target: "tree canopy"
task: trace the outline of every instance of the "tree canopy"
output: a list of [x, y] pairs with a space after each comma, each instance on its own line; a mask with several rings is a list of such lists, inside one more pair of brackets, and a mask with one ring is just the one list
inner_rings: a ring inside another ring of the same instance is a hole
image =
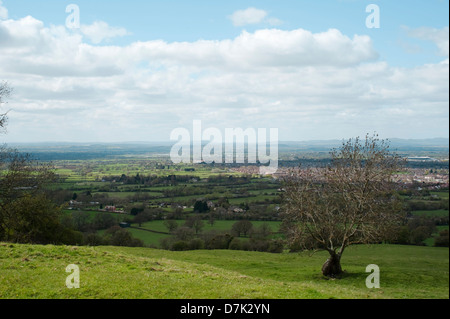
[[[46, 196], [46, 185], [55, 179], [52, 166], [34, 161], [28, 154], [24, 154], [3, 145], [0, 149], [0, 240], [13, 242], [46, 244], [51, 243], [72, 243], [77, 237], [74, 231], [66, 228], [60, 223], [61, 210]], [[0, 104], [4, 103], [4, 99], [9, 96], [12, 90], [6, 82], [1, 82], [0, 87]], [[7, 117], [4, 112], [0, 117], [0, 128], [5, 129]]]

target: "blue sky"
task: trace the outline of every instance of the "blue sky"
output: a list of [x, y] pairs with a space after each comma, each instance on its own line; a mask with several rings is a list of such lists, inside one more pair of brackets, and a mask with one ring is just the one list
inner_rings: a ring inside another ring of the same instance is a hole
[[[196, 118], [213, 127], [267, 127], [274, 125], [280, 128], [280, 139], [287, 140], [345, 138], [376, 131], [386, 137], [414, 138], [429, 137], [448, 137], [448, 74], [448, 1], [432, 0], [364, 1], [360, 0], [280, 1], [267, 0], [251, 1], [168, 1], [2, 0], [0, 4], [0, 63], [0, 80], [8, 80], [16, 90], [8, 102], [10, 124], [5, 139], [10, 141], [89, 140], [107, 141], [126, 140], [165, 140], [174, 128], [188, 125]], [[65, 27], [67, 5], [72, 3], [80, 8], [81, 30], [70, 30]], [[366, 7], [375, 3], [380, 9], [380, 28], [369, 29], [366, 25]], [[109, 130], [115, 124], [121, 133]]]

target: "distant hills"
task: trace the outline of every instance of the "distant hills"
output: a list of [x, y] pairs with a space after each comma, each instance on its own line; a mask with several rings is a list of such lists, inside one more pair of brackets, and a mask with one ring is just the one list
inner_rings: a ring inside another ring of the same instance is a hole
[[[54, 142], [44, 142], [40, 143], [12, 143], [7, 146], [15, 149], [32, 154], [38, 159], [42, 160], [77, 159], [89, 159], [129, 155], [140, 156], [149, 155], [168, 156], [172, 147], [176, 142], [150, 142], [90, 143]], [[448, 158], [449, 146], [449, 138], [417, 139], [404, 139], [394, 138], [389, 140], [391, 143], [391, 149], [396, 151], [403, 155], [412, 156], [428, 156], [442, 158]], [[279, 153], [324, 153], [328, 152], [333, 148], [337, 148], [341, 146], [344, 140], [325, 140], [303, 141], [279, 141]]]
[[[138, 141], [131, 141], [129, 142], [44, 142], [22, 143], [10, 143], [10, 147], [25, 148], [62, 148], [66, 147], [71, 148], [87, 148], [99, 146], [108, 147], [125, 147], [135, 146], [170, 147], [175, 143], [171, 141], [152, 142]], [[449, 148], [449, 138], [412, 139], [407, 139], [393, 138], [389, 140], [392, 146], [415, 147], [425, 147], [429, 146], [434, 147], [444, 147]], [[298, 141], [279, 141], [279, 145], [289, 147], [295, 146], [306, 147], [323, 147], [327, 148], [340, 146], [345, 139], [338, 140], [337, 138], [332, 140], [320, 140]]]

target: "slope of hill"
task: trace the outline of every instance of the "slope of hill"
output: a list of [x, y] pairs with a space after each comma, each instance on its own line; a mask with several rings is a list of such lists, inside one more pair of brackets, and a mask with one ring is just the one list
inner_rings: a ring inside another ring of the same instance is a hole
[[[229, 299], [249, 299], [262, 298], [279, 299], [360, 298], [449, 298], [449, 249], [445, 248], [382, 245], [350, 247], [343, 259], [343, 267], [347, 272], [341, 280], [329, 280], [321, 276], [320, 268], [326, 257], [325, 253], [309, 254], [274, 254], [238, 251], [202, 251], [174, 252], [143, 248], [46, 246], [0, 243], [0, 299], [28, 298], [51, 299], [68, 298], [99, 299], [107, 298], [160, 299], [208, 299], [212, 298]], [[381, 289], [368, 289], [364, 283], [369, 274], [365, 272], [367, 264], [378, 264], [381, 272]], [[80, 272], [80, 289], [70, 289], [66, 288], [66, 267], [70, 264], [78, 265]]]

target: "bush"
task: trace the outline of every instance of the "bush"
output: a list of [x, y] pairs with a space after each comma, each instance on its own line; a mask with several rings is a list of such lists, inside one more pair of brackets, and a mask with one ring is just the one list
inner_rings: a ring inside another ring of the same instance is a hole
[[189, 249], [192, 250], [199, 250], [204, 249], [205, 245], [204, 241], [202, 239], [198, 238], [195, 238], [189, 241]]
[[62, 239], [61, 237], [66, 237], [64, 233], [67, 228], [60, 223], [61, 212], [58, 207], [48, 200], [45, 195], [41, 194], [33, 196], [27, 194], [23, 196], [5, 203], [0, 199], [2, 206], [0, 210], [0, 241], [5, 241], [21, 243], [40, 244], [55, 244], [66, 243], [63, 241], [72, 240], [71, 238]]
[[406, 226], [402, 226], [402, 227], [397, 228], [395, 237], [396, 237], [395, 241], [392, 243], [396, 244], [405, 245], [409, 245], [410, 243], [410, 232], [408, 227]]
[[438, 237], [435, 238], [435, 241], [434, 246], [439, 247], [449, 247], [449, 230], [444, 230], [440, 232]]
[[173, 232], [176, 238], [181, 241], [188, 241], [194, 237], [194, 230], [188, 227], [183, 226], [178, 228]]
[[205, 240], [205, 247], [208, 249], [228, 249], [230, 244], [234, 237], [228, 234], [220, 234], [219, 232], [219, 234], [207, 236]]
[[288, 246], [289, 250], [291, 253], [304, 251], [305, 250], [312, 250], [323, 249], [320, 244], [312, 238], [310, 237], [298, 237], [300, 238], [290, 239], [288, 242]]
[[230, 250], [242, 250], [242, 245], [241, 240], [237, 238], [232, 238], [234, 239], [230, 242], [229, 247]]
[[171, 248], [175, 240], [173, 237], [168, 237], [160, 239], [160, 244], [161, 248], [167, 250], [171, 250]]
[[235, 236], [239, 237], [243, 234], [245, 236], [247, 236], [253, 227], [253, 225], [250, 221], [246, 220], [242, 220], [237, 222], [232, 225], [232, 232]]
[[261, 239], [265, 239], [270, 236], [271, 232], [271, 228], [270, 227], [267, 223], [263, 223], [262, 225], [255, 229], [252, 229], [251, 232], [251, 237]]
[[269, 243], [267, 240], [257, 240], [252, 238], [249, 242], [252, 251], [267, 252], [270, 244]]
[[173, 243], [170, 250], [175, 251], [184, 251], [189, 250], [189, 244], [185, 241], [175, 241], [177, 242]]
[[275, 240], [271, 240], [269, 245], [268, 252], [273, 253], [282, 253], [284, 249], [284, 244], [283, 240], [279, 239], [273, 239]]
[[83, 239], [83, 233], [73, 230], [73, 229], [61, 227], [54, 235], [58, 237], [58, 238], [59, 239], [54, 242], [59, 243], [66, 245], [83, 245], [84, 240]]
[[139, 239], [133, 237], [131, 233], [128, 230], [120, 228], [119, 226], [114, 226], [110, 228], [105, 232], [106, 237], [104, 238], [107, 240], [109, 244], [115, 246], [138, 247], [143, 247], [144, 245], [143, 241]]
[[431, 236], [431, 234], [428, 227], [424, 226], [420, 226], [410, 231], [410, 243], [416, 245], [424, 245], [423, 242], [423, 241]]
[[302, 244], [300, 240], [292, 240], [288, 242], [288, 248], [290, 253], [295, 253], [300, 252], [304, 249], [303, 248]]
[[83, 245], [92, 246], [99, 246], [104, 244], [104, 241], [102, 237], [94, 233], [88, 233], [83, 235]]

